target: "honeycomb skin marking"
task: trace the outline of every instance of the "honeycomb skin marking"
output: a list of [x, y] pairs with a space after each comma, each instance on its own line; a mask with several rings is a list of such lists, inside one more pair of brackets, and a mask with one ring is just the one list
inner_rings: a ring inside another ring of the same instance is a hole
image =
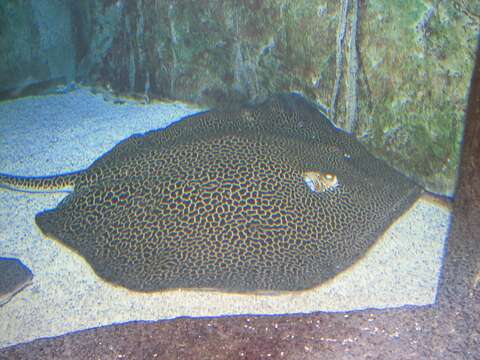
[[[88, 168], [73, 175], [74, 191], [64, 198], [56, 208], [38, 213], [35, 221], [45, 235], [56, 239], [85, 257], [97, 274], [107, 281], [137, 291], [156, 291], [175, 288], [210, 288], [228, 291], [292, 291], [312, 288], [331, 278], [357, 261], [393, 221], [401, 215], [423, 192], [420, 187], [382, 161], [371, 156], [358, 141], [348, 134], [335, 128], [316, 108], [298, 94], [276, 95], [260, 105], [233, 110], [214, 110], [190, 116], [168, 128], [130, 137], [99, 158]], [[319, 191], [312, 191], [305, 183], [305, 173], [317, 180]], [[20, 183], [38, 186], [38, 182], [23, 178]], [[50, 185], [56, 181], [56, 176], [48, 178]], [[9, 176], [8, 183], [15, 183], [16, 179]]]

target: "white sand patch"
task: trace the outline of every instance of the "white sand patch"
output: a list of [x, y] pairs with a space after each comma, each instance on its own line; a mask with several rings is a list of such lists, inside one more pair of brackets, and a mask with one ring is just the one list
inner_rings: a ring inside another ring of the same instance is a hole
[[[55, 207], [65, 194], [28, 194], [0, 189], [0, 256], [18, 258], [31, 269], [34, 275], [33, 284], [0, 308], [0, 347], [92, 327], [135, 320], [155, 320], [186, 316], [216, 316], [238, 314], [279, 314], [395, 307], [406, 305], [423, 305], [432, 303], [435, 299], [444, 246], [450, 220], [450, 213], [443, 208], [422, 200], [390, 228], [383, 238], [353, 267], [319, 288], [303, 292], [278, 295], [246, 295], [177, 290], [153, 294], [140, 294], [109, 285], [97, 277], [84, 259], [55, 241], [43, 237], [34, 222], [35, 214], [45, 209]], [[0, 103], [0, 172], [22, 175], [46, 175], [83, 169], [121, 140], [135, 133], [163, 127], [185, 115], [199, 111], [184, 104], [115, 105], [103, 101], [102, 97], [93, 95], [86, 90], [81, 89], [65, 95], [30, 98]]]

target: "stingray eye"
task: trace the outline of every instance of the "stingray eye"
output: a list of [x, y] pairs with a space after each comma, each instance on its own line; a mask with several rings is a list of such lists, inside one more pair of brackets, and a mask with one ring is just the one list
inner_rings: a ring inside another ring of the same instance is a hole
[[303, 172], [303, 177], [304, 181], [309, 188], [313, 192], [323, 192], [332, 190], [337, 187], [338, 183], [336, 175], [332, 173], [325, 173], [313, 171]]
[[337, 187], [338, 183], [338, 180], [336, 175], [332, 173], [325, 173], [323, 176], [322, 183], [323, 181], [324, 190], [331, 190]]
[[303, 176], [303, 180], [310, 190], [314, 192], [322, 192], [334, 190], [338, 186], [338, 182], [337, 175], [330, 173], [325, 173], [317, 171], [307, 171], [302, 174]]
[[328, 173], [324, 174], [324, 176], [325, 180], [330, 181], [334, 181], [336, 178], [337, 177], [333, 174], [331, 173]]

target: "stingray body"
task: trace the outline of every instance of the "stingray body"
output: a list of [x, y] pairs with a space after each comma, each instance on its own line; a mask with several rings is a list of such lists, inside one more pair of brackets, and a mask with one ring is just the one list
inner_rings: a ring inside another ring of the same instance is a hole
[[297, 94], [275, 96], [260, 105], [228, 110], [214, 110], [190, 116], [167, 128], [133, 136], [120, 143], [85, 170], [69, 174], [39, 178], [0, 175], [0, 183], [7, 187], [45, 189], [72, 186], [73, 190], [56, 208], [39, 213], [35, 221], [45, 235], [59, 240], [86, 258], [98, 275], [106, 280], [137, 291], [153, 291], [171, 288], [215, 288], [229, 291], [282, 290], [299, 290], [314, 287], [348, 267], [361, 257], [389, 225], [415, 201], [423, 189], [367, 152], [361, 144], [350, 135], [336, 128], [311, 104]]

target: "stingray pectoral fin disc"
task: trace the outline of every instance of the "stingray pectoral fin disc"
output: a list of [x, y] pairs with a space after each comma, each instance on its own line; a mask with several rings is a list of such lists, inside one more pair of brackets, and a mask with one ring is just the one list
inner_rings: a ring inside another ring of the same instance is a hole
[[56, 234], [56, 228], [55, 224], [57, 220], [56, 210], [47, 210], [37, 214], [35, 217], [35, 221], [37, 225], [41, 230], [44, 235], [49, 237], [58, 239], [58, 236]]
[[57, 208], [44, 211], [36, 215], [35, 221], [37, 225], [46, 236], [57, 240], [81, 255], [89, 262], [96, 273], [106, 281], [121, 285], [132, 289], [139, 290], [137, 276], [140, 271], [138, 268], [131, 271], [132, 259], [141, 254], [135, 246], [131, 232], [141, 233], [141, 226], [136, 230], [129, 222], [128, 217], [134, 217], [133, 213], [129, 211], [125, 201], [126, 193], [131, 187], [140, 186], [134, 182], [130, 187], [123, 187], [116, 184], [98, 182], [92, 185], [84, 187], [69, 195], [61, 202]]
[[45, 234], [59, 240], [83, 256], [99, 276], [110, 282], [135, 290], [152, 291], [170, 288], [214, 288], [237, 291], [274, 290], [300, 290], [318, 285], [350, 266], [362, 256], [388, 226], [410, 206], [421, 193], [421, 188], [383, 162], [375, 158], [353, 137], [333, 127], [326, 118], [300, 97], [287, 95], [250, 109], [248, 121], [231, 113], [225, 114], [219, 111], [201, 114], [199, 119], [211, 125], [211, 129], [199, 131], [192, 116], [188, 122], [127, 140], [91, 166], [76, 180], [74, 192], [66, 197], [56, 209], [43, 212], [36, 217], [37, 224]]

